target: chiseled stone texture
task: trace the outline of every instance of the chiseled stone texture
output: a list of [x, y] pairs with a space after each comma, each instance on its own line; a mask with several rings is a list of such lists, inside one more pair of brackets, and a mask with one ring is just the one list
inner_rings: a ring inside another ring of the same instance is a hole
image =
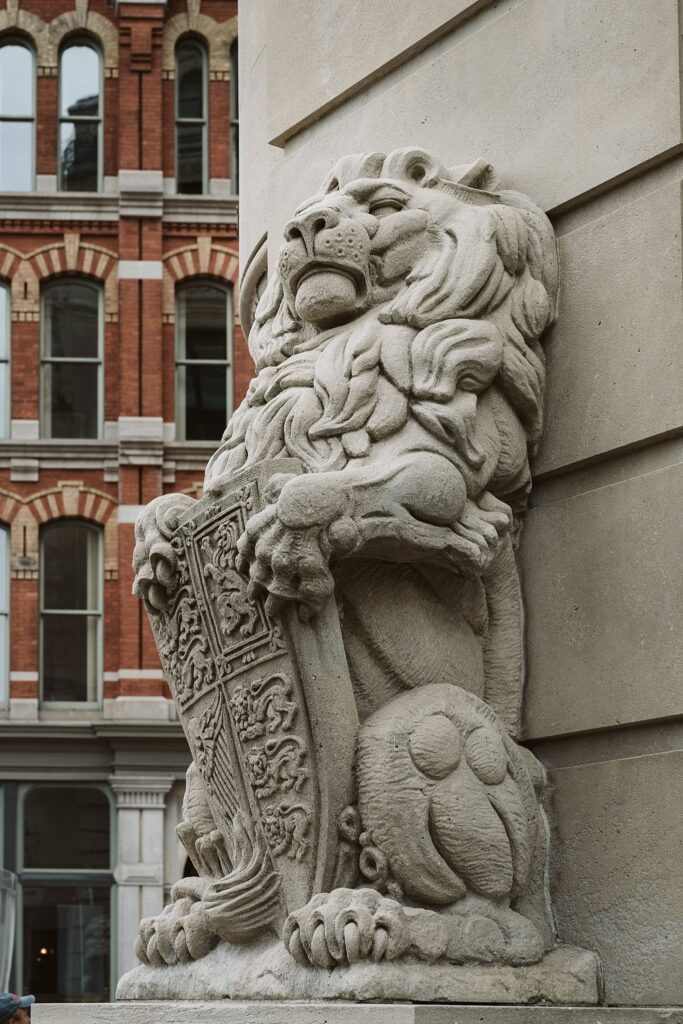
[[660, 1008], [504, 1006], [379, 1004], [363, 1005], [348, 1003], [329, 1004], [277, 1003], [190, 1003], [138, 1002], [102, 1004], [35, 1004], [32, 1013], [33, 1024], [63, 1024], [68, 1017], [69, 1024], [324, 1024], [683, 1024], [683, 1011], [673, 1008]]
[[[681, 143], [679, 60], [678, 55], [679, 12], [676, 0], [634, 0], [626, 5], [615, 0], [578, 4], [570, 0], [524, 0], [503, 5], [503, 15], [489, 7], [385, 80], [379, 81], [288, 144], [271, 183], [270, 236], [274, 255], [283, 226], [302, 196], [318, 188], [332, 157], [350, 152], [402, 146], [407, 138], [424, 148], [442, 151], [444, 138], [455, 140], [463, 160], [484, 156], [504, 169], [506, 179], [529, 194], [545, 209], [552, 209], [672, 149]], [[298, 40], [308, 37], [308, 20], [291, 20], [289, 30]], [[286, 80], [278, 79], [271, 88], [292, 89], [291, 64]], [[310, 6], [311, 17], [324, 20], [319, 6]]]
[[683, 425], [683, 308], [680, 181], [646, 195], [559, 237], [562, 278], [561, 316], [546, 345], [547, 373], [546, 422], [535, 466], [536, 473], [558, 469], [675, 429]]
[[[268, 15], [268, 38], [273, 44], [269, 52], [268, 95], [268, 131], [271, 138], [290, 134], [300, 123], [307, 123], [327, 107], [392, 68], [464, 17], [489, 4], [493, 0], [431, 0], [427, 3], [416, 4], [410, 0], [347, 0], [342, 4], [327, 4], [323, 16], [311, 6], [310, 0], [287, 0], [283, 3], [271, 3]], [[292, 89], [291, 68], [297, 67], [296, 87]], [[302, 55], [301, 30], [305, 26], [306, 49]]]
[[683, 502], [683, 465], [677, 465], [583, 493], [533, 510], [527, 515], [521, 555], [527, 622], [527, 652], [528, 664], [525, 735], [529, 739], [683, 714], [683, 692], [679, 681], [683, 642], [679, 625], [683, 594], [683, 552], [680, 542], [680, 509]]
[[593, 1004], [599, 1002], [597, 958], [592, 952], [567, 946], [554, 949], [539, 963], [521, 967], [487, 964], [451, 965], [442, 963], [428, 964], [423, 961], [361, 962], [334, 970], [316, 970], [298, 965], [281, 945], [274, 947], [263, 940], [251, 948], [219, 945], [202, 959], [168, 968], [140, 965], [121, 980], [117, 993], [119, 1000], [188, 999], [254, 999], [314, 1001], [321, 999], [369, 1002], [392, 999], [396, 1001], [506, 1003]]
[[680, 1001], [681, 951], [683, 947], [683, 815], [683, 749], [551, 770], [553, 841], [551, 845], [551, 889], [558, 928], [566, 939], [598, 951], [603, 968], [607, 1004], [665, 1004]]

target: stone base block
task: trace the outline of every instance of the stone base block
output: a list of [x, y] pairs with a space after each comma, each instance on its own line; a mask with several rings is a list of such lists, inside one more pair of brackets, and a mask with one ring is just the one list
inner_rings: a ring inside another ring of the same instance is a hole
[[35, 1004], [31, 1024], [132, 1024], [683, 1024], [683, 1008], [660, 1008], [511, 1006], [408, 1004], [298, 1003], [213, 1001], [209, 1002], [154, 1002], [95, 1004]]
[[280, 944], [267, 940], [262, 944], [237, 947], [221, 944], [201, 960], [172, 967], [140, 966], [122, 977], [116, 994], [119, 1000], [208, 999], [300, 1001], [339, 1000], [352, 1002], [489, 1003], [508, 1003], [596, 1004], [599, 1000], [599, 971], [597, 957], [589, 951], [564, 945], [550, 952], [539, 963], [522, 967], [471, 964], [458, 966], [407, 960], [380, 963], [360, 962], [350, 966], [328, 970], [300, 967]]

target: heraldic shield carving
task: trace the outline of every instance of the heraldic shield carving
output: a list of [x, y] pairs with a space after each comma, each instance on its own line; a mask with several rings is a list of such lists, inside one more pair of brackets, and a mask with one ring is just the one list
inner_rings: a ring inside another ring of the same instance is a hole
[[242, 316], [257, 373], [206, 469], [203, 499], [167, 494], [147, 505], [136, 522], [135, 590], [144, 600], [192, 754], [179, 834], [198, 873], [175, 884], [164, 912], [141, 922], [135, 950], [142, 964], [121, 980], [118, 997], [342, 998], [477, 1001], [595, 1001], [599, 976], [594, 955], [559, 944], [548, 897], [544, 767], [519, 740], [524, 684], [522, 601], [514, 554], [531, 485], [529, 454], [542, 432], [544, 376], [542, 337], [557, 315], [558, 261], [552, 225], [530, 198], [502, 187], [486, 162], [447, 168], [420, 148], [346, 156], [286, 226], [279, 259], [253, 313]]
[[[302, 472], [295, 460], [278, 460], [237, 474], [226, 494], [204, 498], [178, 517], [177, 525], [168, 538], [176, 558], [177, 585], [166, 609], [149, 614], [154, 636], [216, 827], [222, 838], [228, 868], [235, 869], [230, 852], [236, 820], [244, 822], [263, 861], [258, 867], [266, 876], [279, 875], [284, 884], [277, 888], [280, 904], [267, 907], [274, 924], [281, 924], [288, 913], [305, 905], [314, 894], [334, 886], [336, 869], [343, 880], [344, 838], [338, 827], [353, 799], [353, 760], [358, 719], [344, 652], [335, 600], [330, 598], [314, 629], [291, 605], [274, 616], [263, 597], [250, 593], [249, 578], [239, 571], [237, 543], [251, 517], [262, 510], [270, 476]], [[194, 861], [198, 852], [190, 841], [187, 850]]]

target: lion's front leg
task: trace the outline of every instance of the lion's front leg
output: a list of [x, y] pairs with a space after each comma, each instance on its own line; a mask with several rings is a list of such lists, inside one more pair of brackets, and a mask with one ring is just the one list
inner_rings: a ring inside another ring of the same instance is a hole
[[253, 590], [268, 593], [269, 610], [275, 611], [283, 601], [298, 602], [304, 617], [319, 611], [335, 589], [329, 561], [360, 553], [392, 561], [438, 562], [466, 575], [481, 575], [490, 568], [511, 525], [510, 508], [486, 491], [470, 498], [463, 478], [454, 463], [435, 452], [410, 452], [336, 472], [273, 477], [268, 497], [270, 504], [250, 519], [238, 546], [242, 571], [250, 574]]
[[351, 490], [335, 473], [292, 477], [280, 476], [272, 479], [269, 497], [275, 500], [262, 511], [251, 518], [238, 545], [242, 571], [249, 573], [253, 590], [267, 592], [269, 611], [274, 612], [283, 601], [299, 602], [302, 615], [306, 616], [321, 609], [334, 590], [334, 583], [329, 567], [330, 557], [349, 553], [359, 546], [360, 535], [352, 514], [353, 498]]

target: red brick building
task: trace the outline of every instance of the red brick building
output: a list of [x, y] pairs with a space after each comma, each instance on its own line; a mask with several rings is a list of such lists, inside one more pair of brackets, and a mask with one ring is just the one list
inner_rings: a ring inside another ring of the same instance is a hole
[[198, 492], [208, 457], [251, 375], [251, 364], [237, 318], [235, 298], [238, 271], [237, 204], [236, 0], [6, 0], [0, 14], [0, 865], [20, 875], [14, 986], [50, 1000], [109, 999], [117, 976], [135, 963], [131, 947], [140, 916], [160, 911], [167, 888], [181, 875], [185, 857], [175, 837], [188, 755], [141, 604], [131, 593], [133, 524], [139, 508], [162, 491]]

